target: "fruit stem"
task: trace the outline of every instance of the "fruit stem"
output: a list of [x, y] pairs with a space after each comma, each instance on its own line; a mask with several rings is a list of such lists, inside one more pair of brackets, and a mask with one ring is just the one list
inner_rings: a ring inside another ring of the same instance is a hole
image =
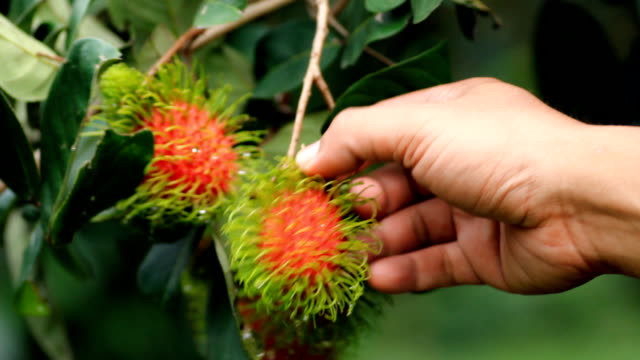
[[311, 51], [309, 64], [304, 78], [303, 85], [296, 112], [291, 140], [287, 154], [290, 158], [294, 157], [299, 145], [301, 131], [306, 110], [311, 93], [313, 82], [320, 84], [319, 88], [324, 89], [323, 93], [330, 106], [333, 102], [333, 98], [329, 101], [327, 97], [328, 87], [321, 74], [320, 61], [324, 44], [328, 31], [328, 21], [330, 9], [329, 4], [329, 0], [316, 0], [317, 9], [316, 22], [316, 30]]

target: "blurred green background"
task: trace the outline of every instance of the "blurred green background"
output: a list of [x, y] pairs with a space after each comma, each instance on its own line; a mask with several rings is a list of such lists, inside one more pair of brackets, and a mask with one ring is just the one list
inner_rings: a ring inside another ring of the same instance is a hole
[[[538, 296], [521, 296], [502, 293], [489, 288], [468, 286], [441, 290], [426, 294], [397, 295], [376, 328], [364, 337], [344, 358], [377, 360], [450, 359], [639, 359], [640, 317], [640, 280], [611, 275], [599, 278], [581, 287], [562, 294]], [[493, 76], [526, 88], [562, 110], [589, 121], [604, 123], [631, 123], [636, 121], [636, 72], [634, 68], [638, 27], [635, 1], [540, 1], [486, 0], [502, 20], [503, 26], [495, 31], [488, 19], [480, 19], [473, 42], [462, 36], [452, 6], [443, 6], [413, 35], [427, 37], [436, 34], [449, 40], [454, 79], [460, 79], [472, 76]], [[135, 274], [147, 248], [130, 239], [130, 233], [124, 230], [117, 234], [106, 234], [91, 246], [100, 252], [102, 270], [97, 281], [83, 281], [71, 277], [51, 261], [47, 261], [45, 270], [53, 301], [66, 317], [77, 359], [196, 359], [187, 328], [179, 313], [181, 304], [173, 303], [164, 307], [138, 293]], [[4, 256], [0, 256], [0, 360], [28, 360], [45, 358], [25, 329], [24, 320], [17, 316], [13, 308], [7, 267]], [[577, 3], [587, 17], [571, 5]]]

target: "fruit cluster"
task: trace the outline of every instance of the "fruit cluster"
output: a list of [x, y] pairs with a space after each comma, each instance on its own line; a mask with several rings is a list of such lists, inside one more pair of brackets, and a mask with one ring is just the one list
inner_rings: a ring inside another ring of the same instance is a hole
[[203, 79], [196, 80], [186, 66], [177, 62], [162, 67], [156, 77], [150, 78], [123, 64], [112, 65], [100, 78], [103, 102], [99, 119], [109, 127], [123, 133], [151, 131], [154, 137], [154, 156], [136, 193], [116, 204], [116, 210], [125, 220], [143, 218], [154, 227], [167, 227], [177, 224], [205, 225], [213, 223], [220, 224], [234, 283], [238, 290], [236, 301], [246, 344], [255, 357], [269, 359], [332, 358], [367, 322], [367, 318], [378, 312], [381, 304], [379, 295], [365, 287], [368, 274], [367, 256], [378, 250], [378, 244], [369, 232], [375, 220], [359, 218], [352, 210], [363, 202], [347, 182], [336, 182], [305, 176], [290, 159], [264, 159], [259, 149], [260, 133], [241, 129], [247, 116], [235, 114], [235, 105], [226, 106], [228, 89], [207, 90]]

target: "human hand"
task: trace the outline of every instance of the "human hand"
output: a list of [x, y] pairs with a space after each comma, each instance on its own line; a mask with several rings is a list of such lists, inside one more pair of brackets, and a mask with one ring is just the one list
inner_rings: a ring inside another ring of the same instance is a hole
[[[638, 176], [611, 175], [628, 167], [626, 153], [638, 139], [637, 131], [606, 129], [604, 137], [595, 134], [593, 126], [583, 124], [552, 109], [524, 90], [493, 79], [480, 78], [467, 80], [415, 92], [387, 100], [371, 106], [347, 109], [339, 114], [319, 142], [301, 151], [296, 160], [304, 172], [331, 178], [355, 173], [366, 162], [391, 162], [361, 179], [363, 195], [377, 200], [380, 224], [376, 231], [384, 246], [383, 253], [372, 262], [370, 284], [381, 291], [390, 292], [420, 291], [462, 284], [485, 284], [514, 293], [545, 293], [562, 291], [581, 284], [602, 273], [619, 272], [637, 275], [640, 250], [629, 238], [640, 233], [640, 206], [615, 189], [620, 185], [640, 190]], [[362, 214], [368, 217], [373, 211], [364, 207]]]

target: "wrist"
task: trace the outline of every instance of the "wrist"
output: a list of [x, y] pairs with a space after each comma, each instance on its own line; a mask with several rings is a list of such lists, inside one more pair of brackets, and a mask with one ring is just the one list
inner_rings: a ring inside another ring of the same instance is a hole
[[640, 277], [640, 128], [633, 127], [580, 125], [571, 141], [567, 143], [559, 163], [564, 169], [558, 169], [558, 174], [563, 174], [561, 195], [572, 232], [592, 265], [600, 272], [615, 272]]

